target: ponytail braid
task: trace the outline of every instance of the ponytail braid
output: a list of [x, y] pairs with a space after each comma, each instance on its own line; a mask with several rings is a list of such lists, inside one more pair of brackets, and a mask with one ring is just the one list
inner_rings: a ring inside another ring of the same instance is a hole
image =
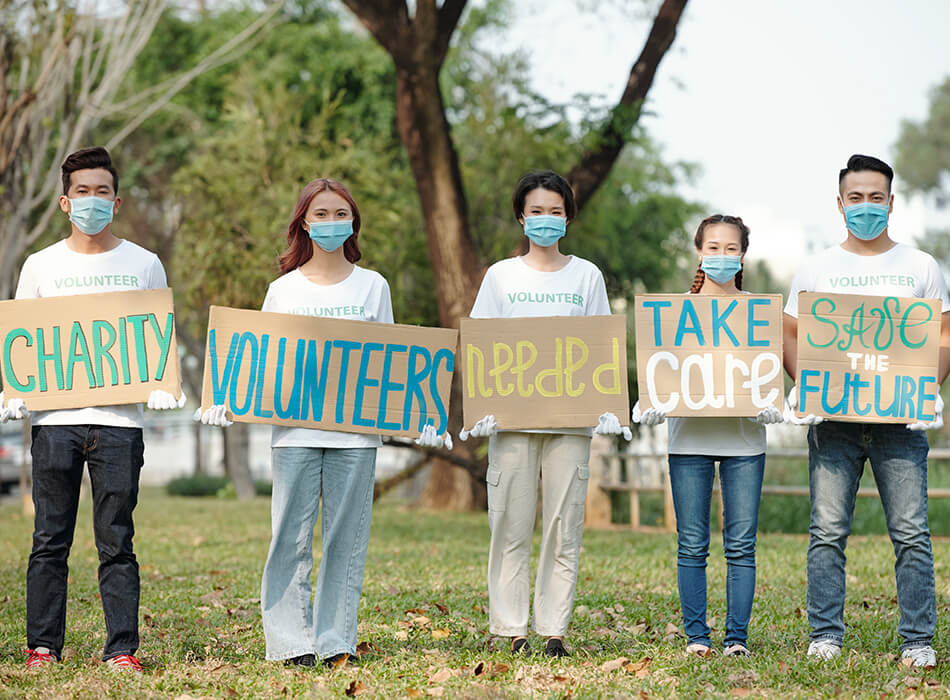
[[705, 274], [700, 264], [697, 269], [692, 285], [689, 291], [690, 294], [694, 294], [698, 293], [701, 289], [704, 283], [705, 279]]
[[741, 267], [739, 271], [735, 276], [735, 283], [737, 290], [742, 291], [742, 277], [743, 271]]

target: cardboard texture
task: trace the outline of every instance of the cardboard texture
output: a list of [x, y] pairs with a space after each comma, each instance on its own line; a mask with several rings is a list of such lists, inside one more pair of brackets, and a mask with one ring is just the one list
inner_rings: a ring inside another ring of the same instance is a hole
[[635, 322], [639, 402], [642, 410], [656, 408], [671, 416], [754, 416], [769, 405], [781, 410], [784, 404], [782, 362], [782, 295], [751, 295], [650, 294], [635, 296]]
[[813, 414], [835, 420], [868, 423], [905, 423], [934, 420], [940, 346], [941, 304], [935, 299], [888, 297], [802, 292], [799, 297], [798, 340], [798, 416]]
[[0, 332], [3, 338], [2, 370], [5, 398], [21, 397], [29, 410], [52, 410], [146, 402], [152, 390], [164, 390], [180, 398], [180, 374], [174, 318], [172, 289], [162, 289], [16, 300], [0, 302]]
[[358, 433], [416, 437], [429, 421], [443, 434], [447, 429], [450, 391], [458, 332], [454, 330], [291, 315], [211, 306], [203, 376], [202, 411], [216, 404], [227, 406], [232, 420]]
[[565, 428], [588, 428], [597, 425], [599, 416], [605, 412], [615, 413], [623, 426], [629, 424], [626, 347], [626, 320], [623, 315], [610, 316], [495, 319], [462, 319], [460, 326], [460, 359], [462, 374], [464, 424], [469, 427], [486, 415], [493, 414], [500, 429]]

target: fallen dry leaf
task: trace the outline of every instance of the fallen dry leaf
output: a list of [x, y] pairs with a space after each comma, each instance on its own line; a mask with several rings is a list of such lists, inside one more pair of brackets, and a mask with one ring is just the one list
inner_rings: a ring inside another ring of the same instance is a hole
[[454, 676], [455, 672], [449, 668], [443, 668], [428, 677], [429, 682], [435, 684], [439, 684], [443, 683]]
[[373, 654], [378, 653], [378, 649], [374, 643], [370, 642], [362, 642], [357, 645], [356, 652], [356, 657], [361, 657], [368, 654]]
[[408, 640], [408, 632], [403, 629], [399, 629], [394, 632], [394, 636], [397, 640], [404, 641]]
[[624, 666], [625, 671], [628, 673], [634, 674], [636, 678], [641, 679], [648, 677], [650, 673], [649, 667], [652, 661], [652, 657], [642, 657], [639, 661], [629, 663]]
[[331, 670], [335, 670], [340, 668], [346, 665], [349, 659], [349, 654], [342, 654], [339, 658], [332, 662]]
[[483, 675], [488, 669], [488, 665], [481, 661], [480, 660], [472, 670], [472, 675], [476, 677]]
[[619, 657], [619, 658], [604, 662], [601, 666], [601, 671], [608, 672], [618, 670], [630, 661], [627, 657]]
[[508, 672], [510, 669], [510, 665], [503, 663], [493, 663], [492, 666], [492, 672], [499, 674]]
[[750, 688], [741, 687], [739, 688], [732, 688], [731, 694], [735, 697], [747, 697], [751, 692]]
[[431, 631], [431, 635], [433, 639], [443, 639], [447, 638], [451, 635], [451, 631], [446, 628], [436, 628]]
[[407, 698], [418, 698], [422, 696], [422, 692], [417, 689], [413, 688], [409, 688], [407, 691]]
[[361, 682], [354, 680], [348, 686], [345, 691], [345, 695], [348, 697], [352, 697], [360, 695], [364, 693], [368, 690], [366, 686]]
[[426, 694], [433, 697], [442, 697], [444, 694], [444, 688], [440, 686], [427, 689]]
[[664, 634], [669, 635], [676, 635], [679, 631], [679, 627], [675, 624], [671, 623], [667, 623]]
[[446, 605], [437, 602], [432, 604], [444, 615], [449, 615], [449, 609]]

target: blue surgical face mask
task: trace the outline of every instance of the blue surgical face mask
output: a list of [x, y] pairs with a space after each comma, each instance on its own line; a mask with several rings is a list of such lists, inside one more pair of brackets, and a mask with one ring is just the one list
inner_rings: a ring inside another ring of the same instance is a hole
[[69, 198], [70, 208], [69, 218], [81, 232], [90, 236], [99, 234], [113, 219], [114, 211], [114, 201], [94, 196], [78, 198]]
[[535, 215], [524, 218], [524, 227], [525, 235], [538, 246], [547, 247], [554, 245], [561, 238], [565, 235], [567, 222], [565, 217], [550, 215]]
[[864, 202], [844, 207], [847, 228], [856, 238], [866, 241], [875, 240], [888, 226], [889, 205]]
[[309, 224], [309, 235], [314, 242], [322, 249], [327, 252], [333, 252], [340, 248], [343, 244], [353, 233], [353, 220], [341, 220], [339, 221], [313, 222]]
[[701, 268], [710, 279], [719, 285], [728, 283], [741, 269], [741, 257], [736, 255], [705, 255], [702, 260]]

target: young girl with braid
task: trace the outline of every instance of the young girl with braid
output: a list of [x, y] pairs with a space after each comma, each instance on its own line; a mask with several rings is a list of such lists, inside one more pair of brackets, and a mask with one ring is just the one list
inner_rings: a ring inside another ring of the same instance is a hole
[[[759, 505], [765, 460], [766, 436], [764, 425], [782, 421], [782, 413], [770, 406], [753, 418], [729, 417], [670, 417], [668, 443], [670, 478], [678, 531], [677, 577], [687, 643], [686, 652], [707, 658], [713, 652], [707, 620], [706, 565], [710, 535], [710, 506], [716, 465], [718, 461], [724, 512], [723, 540], [727, 567], [727, 613], [725, 625], [724, 654], [730, 656], [749, 655], [746, 643], [755, 587], [755, 546]], [[689, 294], [741, 294], [742, 262], [749, 243], [749, 229], [738, 216], [714, 215], [701, 221], [694, 239], [700, 263]], [[633, 420], [649, 426], [664, 422], [666, 415], [651, 408], [641, 413], [638, 402], [634, 409]]]

